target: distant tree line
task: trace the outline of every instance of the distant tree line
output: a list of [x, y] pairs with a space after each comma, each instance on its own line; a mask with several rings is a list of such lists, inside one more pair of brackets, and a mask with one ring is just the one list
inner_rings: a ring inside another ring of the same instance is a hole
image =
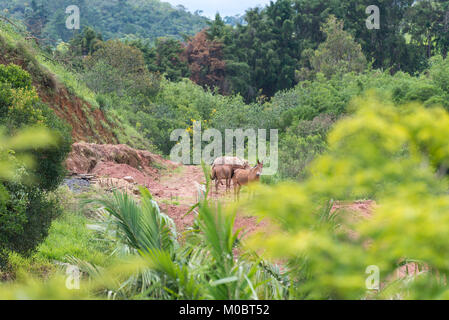
[[68, 6], [75, 5], [79, 7], [81, 15], [81, 30], [89, 26], [101, 33], [105, 39], [120, 38], [130, 35], [142, 38], [154, 39], [163, 36], [170, 36], [181, 39], [185, 35], [192, 35], [205, 27], [208, 19], [197, 14], [193, 14], [180, 7], [174, 8], [170, 4], [156, 0], [37, 0], [0, 0], [0, 11], [6, 12], [11, 16], [23, 20], [27, 24], [30, 30], [36, 37], [56, 41], [60, 39], [64, 41], [70, 40], [77, 31], [66, 29], [66, 23], [67, 15], [65, 11]]
[[[33, 0], [28, 7], [23, 0], [14, 0], [7, 6], [0, 1], [0, 7], [12, 8], [11, 14], [22, 13], [29, 27], [38, 34], [58, 37], [75, 45], [82, 55], [92, 54], [103, 39], [116, 38], [126, 39], [124, 43], [142, 50], [149, 71], [165, 74], [169, 80], [176, 81], [187, 77], [205, 88], [209, 88], [226, 95], [239, 94], [248, 102], [272, 97], [276, 92], [294, 87], [299, 81], [313, 78], [317, 72], [323, 72], [328, 77], [343, 67], [344, 71], [359, 71], [369, 64], [375, 69], [389, 70], [392, 74], [402, 71], [414, 74], [427, 68], [429, 59], [436, 55], [447, 56], [449, 45], [449, 2], [441, 0], [334, 0], [278, 0], [263, 8], [249, 9], [244, 16], [222, 18], [218, 13], [214, 21], [208, 21], [197, 13], [192, 15], [181, 8], [174, 9], [154, 0], [140, 3], [138, 8], [127, 1], [93, 1], [84, 15], [92, 28], [86, 27], [74, 37], [65, 27], [63, 18], [55, 16], [64, 6], [51, 0], [45, 1]], [[366, 9], [370, 4], [380, 8], [380, 29], [368, 29], [365, 23], [368, 17]], [[332, 55], [337, 47], [347, 49], [346, 66], [332, 64]], [[84, 0], [72, 1], [81, 7], [85, 5]], [[335, 18], [332, 23], [323, 27], [331, 16]], [[355, 41], [356, 45], [348, 49], [348, 41]], [[329, 39], [329, 32], [335, 35]]]

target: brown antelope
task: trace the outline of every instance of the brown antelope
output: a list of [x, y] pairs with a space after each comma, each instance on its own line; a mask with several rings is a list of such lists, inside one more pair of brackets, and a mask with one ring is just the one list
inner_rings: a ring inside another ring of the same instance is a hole
[[211, 178], [213, 180], [215, 180], [215, 187], [217, 195], [218, 193], [218, 185], [221, 184], [221, 180], [224, 179], [226, 180], [226, 192], [229, 192], [233, 173], [234, 171], [232, 166], [230, 165], [215, 165], [212, 167]]
[[247, 160], [242, 160], [236, 157], [220, 157], [215, 160], [212, 167], [211, 176], [211, 180], [215, 180], [215, 187], [217, 195], [218, 193], [218, 185], [223, 183], [220, 180], [225, 179], [226, 181], [226, 192], [230, 192], [231, 180], [235, 170], [240, 169], [248, 169], [249, 167]]
[[232, 180], [233, 180], [234, 188], [234, 195], [235, 199], [239, 199], [240, 191], [241, 187], [255, 182], [258, 182], [262, 173], [263, 167], [263, 162], [261, 162], [257, 161], [257, 165], [255, 167], [248, 169], [238, 169], [234, 172]]

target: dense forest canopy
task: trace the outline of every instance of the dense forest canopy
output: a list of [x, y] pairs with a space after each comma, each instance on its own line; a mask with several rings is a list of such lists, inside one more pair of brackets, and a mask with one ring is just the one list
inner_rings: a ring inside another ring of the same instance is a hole
[[[146, 63], [150, 70], [168, 74], [171, 81], [187, 77], [205, 88], [218, 89], [221, 94], [239, 94], [248, 102], [271, 97], [278, 91], [294, 87], [299, 80], [310, 79], [321, 69], [315, 52], [328, 37], [327, 31], [322, 27], [329, 17], [333, 16], [340, 21], [342, 31], [347, 32], [361, 48], [363, 55], [373, 68], [394, 72], [403, 71], [412, 74], [423, 71], [428, 65], [428, 58], [439, 54], [446, 57], [449, 46], [449, 2], [441, 0], [378, 0], [374, 1], [362, 0], [281, 0], [272, 2], [266, 7], [249, 9], [244, 15], [224, 18], [217, 15], [214, 21], [201, 17], [198, 12], [191, 14], [181, 7], [173, 8], [168, 4], [153, 0], [76, 1], [33, 0], [29, 3], [21, 0], [10, 1], [0, 1], [0, 7], [7, 15], [23, 19], [36, 37], [68, 42], [72, 38], [84, 35], [87, 27], [105, 40], [118, 38], [137, 43], [140, 49], [147, 52]], [[65, 7], [73, 4], [80, 7], [82, 29], [78, 31], [68, 30], [65, 26], [66, 16]], [[378, 6], [380, 13], [380, 29], [366, 28], [367, 6]], [[342, 45], [343, 38], [334, 40], [329, 46]], [[197, 33], [202, 30], [207, 34], [206, 38]], [[326, 56], [321, 53], [321, 59]]]
[[[320, 28], [331, 14], [344, 23], [344, 30], [348, 32], [361, 47], [364, 54], [374, 68], [388, 69], [392, 72], [402, 71], [413, 73], [421, 71], [428, 66], [427, 59], [434, 55], [440, 54], [446, 56], [449, 45], [449, 25], [447, 14], [449, 7], [449, 1], [379, 0], [375, 1], [353, 0], [336, 1], [318, 0], [279, 0], [270, 4], [264, 9], [257, 8], [246, 11], [246, 24], [233, 28], [225, 25], [218, 15], [209, 30], [210, 39], [224, 43], [224, 57], [228, 66], [226, 80], [230, 83], [231, 91], [240, 93], [247, 99], [252, 99], [261, 93], [270, 97], [279, 90], [291, 88], [296, 84], [295, 71], [299, 70], [303, 73], [313, 68], [310, 58], [310, 52], [317, 49], [326, 39], [326, 31]], [[371, 5], [377, 5], [380, 11], [380, 29], [368, 29], [365, 22], [369, 16], [366, 12], [366, 8]]]
[[180, 39], [185, 35], [192, 35], [205, 27], [208, 19], [197, 14], [193, 14], [180, 7], [174, 7], [167, 3], [156, 0], [29, 0], [1, 0], [0, 5], [0, 10], [16, 18], [23, 19], [29, 26], [34, 35], [40, 38], [46, 38], [56, 41], [60, 39], [67, 41], [73, 37], [75, 31], [67, 29], [65, 23], [68, 16], [65, 11], [68, 6], [75, 5], [79, 7], [81, 15], [81, 28], [90, 26], [102, 34], [105, 39], [122, 38], [131, 35], [135, 37], [146, 38], [154, 40], [158, 37], [165, 36], [172, 36]]

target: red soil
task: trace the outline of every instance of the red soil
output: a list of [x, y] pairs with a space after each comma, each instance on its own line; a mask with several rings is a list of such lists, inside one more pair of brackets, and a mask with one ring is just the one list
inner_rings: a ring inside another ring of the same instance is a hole
[[177, 165], [159, 156], [146, 151], [138, 150], [133, 149], [125, 145], [102, 145], [83, 143], [76, 143], [72, 145], [72, 150], [66, 162], [66, 166], [69, 172], [76, 174], [92, 174], [101, 177], [105, 177], [122, 179], [128, 176], [133, 177], [135, 182], [141, 185], [151, 184], [155, 180], [159, 179], [159, 171], [157, 168], [165, 167], [169, 169], [177, 168]]
[[41, 89], [37, 86], [39, 95], [42, 101], [47, 104], [55, 111], [56, 115], [72, 126], [72, 139], [75, 141], [90, 141], [100, 143], [118, 143], [118, 140], [113, 132], [105, 126], [106, 123], [109, 127], [111, 124], [105, 117], [104, 113], [99, 109], [95, 109], [87, 102], [68, 92], [67, 89], [58, 85], [55, 90], [57, 92], [50, 92]]
[[376, 204], [375, 201], [369, 200], [362, 200], [364, 201], [346, 202], [336, 202], [333, 207], [334, 212], [335, 211], [340, 210], [346, 210], [355, 213], [361, 218], [369, 218], [372, 214], [374, 208]]

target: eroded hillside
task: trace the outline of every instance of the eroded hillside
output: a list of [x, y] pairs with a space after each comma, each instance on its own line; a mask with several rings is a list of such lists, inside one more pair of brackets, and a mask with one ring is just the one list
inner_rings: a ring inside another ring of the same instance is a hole
[[54, 110], [57, 115], [71, 125], [72, 129], [72, 136], [74, 141], [86, 141], [100, 143], [117, 143], [118, 139], [111, 129], [112, 124], [108, 120], [103, 112], [99, 108], [94, 108], [91, 104], [72, 93], [59, 81], [57, 76], [40, 64], [32, 53], [33, 48], [25, 42], [19, 41], [15, 43], [10, 39], [4, 38], [0, 33], [0, 64], [15, 64], [20, 66], [31, 74], [33, 82], [42, 101], [47, 104]]

